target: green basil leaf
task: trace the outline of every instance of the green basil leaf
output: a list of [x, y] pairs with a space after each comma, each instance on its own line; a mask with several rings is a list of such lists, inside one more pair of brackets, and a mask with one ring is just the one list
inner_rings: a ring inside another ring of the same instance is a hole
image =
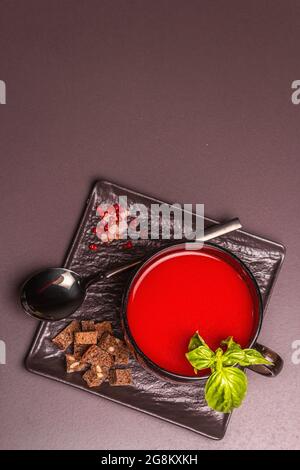
[[190, 363], [194, 368], [195, 371], [200, 370], [212, 367], [213, 364], [215, 360], [215, 353], [206, 346], [200, 346], [186, 353], [186, 357]]
[[227, 345], [227, 349], [225, 353], [223, 354], [222, 359], [222, 365], [225, 366], [233, 366], [237, 364], [241, 365], [245, 365], [241, 363], [243, 363], [245, 359], [245, 355], [243, 350], [239, 344], [234, 341], [232, 336], [231, 336], [226, 339], [227, 340], [222, 341], [222, 344]]
[[240, 348], [236, 348], [227, 350], [223, 355], [222, 358], [222, 365], [225, 366], [233, 366], [237, 364], [244, 366], [248, 364], [244, 364], [246, 359], [244, 350]]
[[205, 397], [208, 404], [211, 408], [219, 412], [228, 413], [240, 406], [247, 392], [247, 378], [244, 372], [237, 368], [233, 367], [225, 367], [212, 373], [212, 374], [207, 381], [205, 388]]
[[243, 351], [245, 355], [244, 362], [246, 363], [240, 365], [244, 365], [265, 364], [272, 365], [273, 363], [264, 358], [264, 356], [258, 351], [254, 349], [244, 349]]
[[198, 332], [196, 332], [191, 338], [189, 342], [188, 349], [188, 351], [192, 351], [192, 350], [197, 348], [200, 346], [205, 346], [208, 348], [209, 348], [207, 344], [205, 343], [204, 339], [200, 336]]
[[229, 350], [242, 349], [240, 345], [234, 341], [232, 336], [230, 336], [220, 343], [227, 346], [227, 351]]
[[257, 350], [253, 349], [242, 349], [238, 343], [234, 342], [233, 337], [229, 337], [221, 343], [227, 345], [227, 350], [224, 354], [222, 358], [222, 362], [223, 366], [232, 366], [238, 364], [244, 367], [255, 364], [273, 364], [264, 358]]
[[240, 345], [234, 341], [232, 335], [220, 343], [226, 346], [226, 351], [219, 347], [214, 353], [209, 347], [197, 331], [190, 340], [186, 357], [190, 363], [194, 368], [195, 374], [199, 370], [210, 368], [211, 374], [206, 383], [205, 390], [205, 397], [208, 404], [211, 408], [219, 412], [228, 413], [240, 406], [247, 392], [247, 378], [244, 372], [238, 368], [233, 366], [239, 365], [244, 367], [256, 364], [273, 364], [263, 357], [261, 353], [254, 349], [242, 349]]
[[222, 366], [232, 366], [238, 364], [243, 367], [245, 367], [256, 364], [273, 364], [263, 357], [257, 350], [253, 349], [242, 349], [236, 347], [236, 348], [229, 350], [225, 352], [222, 358]]

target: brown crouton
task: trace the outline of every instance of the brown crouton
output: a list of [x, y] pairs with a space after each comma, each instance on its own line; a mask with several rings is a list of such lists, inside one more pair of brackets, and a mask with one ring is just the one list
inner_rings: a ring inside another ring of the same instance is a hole
[[113, 357], [107, 352], [102, 349], [96, 345], [93, 345], [86, 351], [82, 357], [82, 362], [86, 362], [92, 365], [98, 365], [103, 366], [109, 368], [113, 365]]
[[118, 342], [118, 340], [113, 336], [109, 333], [107, 332], [103, 334], [98, 344], [102, 349], [110, 353], [111, 354], [115, 354], [119, 347]]
[[86, 331], [94, 331], [95, 329], [95, 324], [93, 320], [84, 320], [82, 321], [81, 322], [81, 328], [83, 332]]
[[103, 381], [107, 378], [108, 374], [108, 369], [104, 368], [99, 365], [95, 365], [97, 366], [94, 366], [83, 374], [83, 378], [86, 382], [88, 386], [88, 387], [93, 388], [91, 387], [96, 387], [102, 384]]
[[78, 345], [89, 345], [96, 344], [97, 342], [97, 332], [95, 331], [90, 331], [86, 332], [76, 332], [75, 335], [75, 343]]
[[75, 356], [71, 354], [66, 354], [66, 361], [67, 371], [68, 373], [79, 372], [83, 370], [87, 367], [87, 364], [79, 360], [77, 360]]
[[109, 384], [112, 386], [123, 386], [130, 385], [134, 382], [132, 382], [132, 378], [131, 369], [114, 369], [110, 371], [109, 376]]
[[80, 330], [80, 326], [78, 320], [74, 320], [56, 336], [52, 339], [52, 342], [61, 349], [64, 350], [69, 346], [71, 345], [74, 339], [74, 333], [78, 332]]
[[102, 321], [104, 322], [96, 323], [95, 326], [95, 330], [97, 331], [98, 335], [98, 340], [100, 340], [102, 336], [105, 332], [111, 333], [111, 334], [113, 333], [112, 326], [111, 322], [107, 321]]

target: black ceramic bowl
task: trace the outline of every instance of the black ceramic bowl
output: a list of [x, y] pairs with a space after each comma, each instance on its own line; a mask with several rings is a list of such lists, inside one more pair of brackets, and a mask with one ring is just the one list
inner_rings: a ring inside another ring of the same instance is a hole
[[[142, 272], [158, 258], [169, 255], [171, 252], [182, 249], [186, 249], [186, 244], [184, 243], [170, 246], [159, 251], [142, 264], [131, 279], [123, 297], [121, 316], [123, 330], [125, 340], [138, 362], [145, 368], [162, 378], [173, 381], [180, 382], [193, 382], [206, 380], [208, 376], [187, 376], [174, 373], [163, 368], [151, 360], [140, 348], [137, 344], [130, 328], [127, 316], [127, 309], [129, 296], [133, 285]], [[243, 262], [229, 251], [212, 243], [205, 243], [204, 246], [208, 246], [212, 248], [217, 255], [236, 269], [238, 273], [242, 276], [251, 292], [253, 298], [253, 302], [257, 302], [257, 318], [255, 324], [255, 328], [252, 334], [251, 340], [248, 346], [249, 348], [256, 347], [256, 341], [262, 325], [263, 309], [261, 294], [257, 283], [252, 274]], [[266, 366], [256, 371], [266, 375], [275, 375], [274, 368], [270, 370], [270, 366]], [[267, 348], [264, 349], [269, 353], [269, 358], [272, 351]], [[262, 346], [259, 345], [258, 349], [262, 352]]]

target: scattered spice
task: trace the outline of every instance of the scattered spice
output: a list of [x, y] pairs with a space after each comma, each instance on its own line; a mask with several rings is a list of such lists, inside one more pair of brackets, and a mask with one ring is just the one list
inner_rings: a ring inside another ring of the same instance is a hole
[[125, 249], [131, 249], [133, 246], [133, 244], [131, 240], [129, 240], [121, 246]]
[[90, 243], [92, 244], [89, 244], [89, 248], [90, 250], [96, 252], [94, 251], [98, 251], [98, 245], [94, 243]]

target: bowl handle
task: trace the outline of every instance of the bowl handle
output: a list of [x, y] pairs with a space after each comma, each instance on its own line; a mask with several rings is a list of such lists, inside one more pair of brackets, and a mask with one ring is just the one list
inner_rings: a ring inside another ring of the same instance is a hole
[[284, 361], [278, 354], [269, 348], [261, 344], [257, 343], [254, 345], [254, 349], [258, 350], [265, 358], [273, 363], [272, 365], [259, 364], [250, 366], [247, 368], [264, 376], [274, 377], [278, 375], [282, 370]]

